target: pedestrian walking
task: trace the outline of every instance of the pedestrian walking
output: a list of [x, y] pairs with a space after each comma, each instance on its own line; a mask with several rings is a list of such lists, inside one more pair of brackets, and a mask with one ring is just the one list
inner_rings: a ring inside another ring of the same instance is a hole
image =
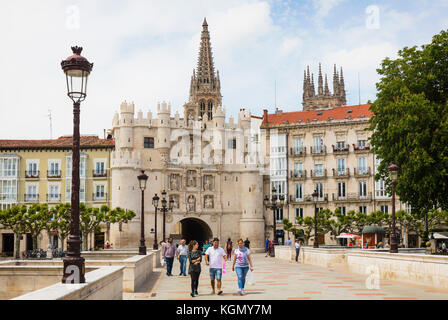
[[203, 246], [203, 250], [202, 254], [205, 255], [205, 253], [210, 246], [209, 240], [206, 240], [205, 244]]
[[248, 248], [249, 250], [250, 246], [250, 242], [248, 238], [246, 238], [246, 240], [244, 242], [244, 246]]
[[238, 247], [235, 251], [233, 262], [232, 271], [236, 271], [238, 279], [238, 295], [245, 295], [244, 289], [246, 278], [247, 273], [249, 270], [249, 264], [252, 272], [254, 269], [250, 251], [244, 244], [243, 240], [239, 238], [238, 243]]
[[444, 252], [446, 252], [446, 247], [447, 249], [446, 244], [444, 241], [442, 244], [442, 252], [446, 253]]
[[299, 252], [300, 254], [300, 249], [301, 245], [300, 244], [300, 240], [298, 239], [296, 239], [295, 246], [296, 254], [295, 261], [298, 262]]
[[180, 265], [180, 276], [187, 276], [186, 273], [187, 256], [188, 248], [186, 244], [186, 240], [182, 238], [181, 243], [177, 248], [176, 251], [176, 255], [179, 261]]
[[176, 246], [172, 238], [168, 238], [168, 242], [164, 243], [163, 244], [162, 251], [162, 255], [165, 260], [167, 268], [167, 274], [168, 276], [172, 276], [172, 270], [174, 259], [176, 252]]
[[201, 266], [202, 256], [200, 251], [198, 250], [199, 246], [198, 242], [195, 240], [190, 240], [188, 247], [189, 272], [191, 279], [191, 291], [190, 295], [193, 297], [198, 294], [198, 286], [199, 278], [201, 271]]
[[266, 237], [265, 246], [266, 256], [264, 257], [268, 257], [269, 253], [269, 249], [270, 241], [268, 237]]
[[215, 278], [217, 282], [218, 295], [222, 294], [221, 286], [222, 282], [221, 280], [222, 278], [223, 259], [226, 260], [227, 256], [226, 252], [219, 246], [219, 239], [214, 237], [213, 242], [213, 246], [209, 247], [205, 253], [205, 258], [206, 264], [210, 266], [209, 270], [212, 290], [211, 294], [215, 294]]
[[226, 245], [227, 255], [227, 259], [229, 260], [231, 259], [232, 251], [232, 243], [231, 238], [228, 238]]

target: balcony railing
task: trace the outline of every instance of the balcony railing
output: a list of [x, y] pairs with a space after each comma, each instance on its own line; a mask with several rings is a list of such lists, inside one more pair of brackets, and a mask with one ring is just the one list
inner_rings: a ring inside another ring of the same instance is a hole
[[370, 176], [371, 174], [371, 168], [369, 167], [367, 168], [354, 168], [354, 175], [357, 177], [363, 177]]
[[334, 168], [332, 169], [333, 173], [333, 177], [340, 178], [346, 178], [350, 176], [350, 172], [349, 168], [341, 169], [334, 169]]
[[356, 152], [368, 152], [370, 151], [370, 147], [369, 145], [361, 146], [353, 144], [354, 150]]
[[321, 146], [320, 148], [316, 148], [310, 147], [311, 153], [313, 155], [326, 155], [326, 146]]
[[290, 155], [293, 156], [305, 156], [306, 154], [306, 147], [297, 148], [293, 147], [291, 147], [290, 150]]
[[295, 171], [291, 171], [291, 176], [290, 174], [291, 179], [295, 179], [299, 180], [306, 179], [306, 170], [293, 170]]
[[93, 193], [92, 196], [93, 201], [107, 201], [107, 193]]
[[61, 194], [47, 194], [46, 197], [47, 202], [60, 202], [61, 200]]
[[[318, 196], [317, 198], [317, 202], [328, 202], [328, 194], [323, 194], [323, 196], [321, 197]], [[309, 201], [313, 202], [314, 200], [313, 196], [311, 195], [313, 194], [306, 194], [304, 197], [305, 201]]]
[[335, 201], [356, 201], [354, 202], [361, 201], [368, 201], [372, 200], [372, 193], [370, 192], [365, 195], [361, 195], [357, 193], [346, 193], [346, 195], [344, 196], [340, 196], [336, 194], [333, 193], [332, 196], [332, 200]]
[[39, 194], [24, 194], [24, 201], [27, 202], [39, 202]]
[[295, 202], [303, 202], [305, 201], [305, 197], [302, 196], [301, 198], [297, 198], [292, 195], [290, 195], [290, 201], [288, 201], [292, 203]]
[[61, 177], [61, 170], [48, 171], [47, 169], [47, 178], [54, 179], [60, 179]]
[[333, 150], [333, 153], [340, 154], [348, 154], [349, 152], [349, 147], [348, 145], [343, 148], [338, 148], [336, 145], [336, 148], [333, 144], [332, 146]]
[[317, 170], [319, 171], [311, 170], [310, 171], [310, 175], [312, 178], [313, 179], [323, 179], [327, 178], [327, 169], [322, 169], [324, 170]]
[[104, 171], [100, 171], [92, 170], [92, 176], [95, 177], [107, 177], [107, 173], [104, 169]]
[[28, 179], [38, 179], [40, 175], [40, 171], [25, 171], [25, 178]]

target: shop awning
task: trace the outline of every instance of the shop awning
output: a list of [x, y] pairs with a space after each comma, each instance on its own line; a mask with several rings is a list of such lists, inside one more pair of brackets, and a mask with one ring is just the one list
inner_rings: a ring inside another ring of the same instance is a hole
[[358, 235], [345, 233], [341, 233], [340, 235], [335, 238], [344, 238], [357, 239], [362, 238]]
[[434, 239], [448, 239], [448, 232], [436, 232], [438, 233], [433, 233]]

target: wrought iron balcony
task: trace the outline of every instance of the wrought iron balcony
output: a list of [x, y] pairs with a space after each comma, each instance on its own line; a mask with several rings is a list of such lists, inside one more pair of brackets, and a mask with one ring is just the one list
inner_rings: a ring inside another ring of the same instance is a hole
[[321, 146], [320, 148], [316, 148], [310, 147], [311, 153], [313, 155], [326, 155], [326, 146]]
[[[317, 202], [319, 203], [324, 202], [328, 202], [328, 194], [323, 194], [323, 196], [321, 197], [318, 196], [317, 198]], [[304, 197], [305, 201], [312, 202], [314, 202], [314, 198], [313, 198], [312, 194], [306, 194]]]
[[46, 201], [49, 202], [60, 202], [61, 200], [61, 194], [47, 194], [46, 197]]
[[25, 178], [28, 179], [39, 179], [40, 173], [40, 171], [25, 171]]
[[365, 195], [361, 195], [357, 193], [346, 193], [346, 195], [344, 196], [340, 196], [336, 194], [333, 193], [332, 196], [332, 200], [335, 201], [341, 201], [348, 202], [348, 201], [352, 202], [367, 201], [371, 201], [372, 199], [372, 193], [370, 192]]
[[39, 202], [39, 194], [24, 194], [24, 202]]
[[338, 154], [348, 154], [349, 152], [349, 147], [348, 145], [343, 148], [338, 148], [336, 145], [336, 148], [333, 144], [332, 146], [333, 150], [333, 153]]
[[107, 177], [107, 173], [106, 170], [100, 171], [92, 170], [92, 176], [95, 178], [103, 178]]
[[297, 157], [306, 156], [306, 147], [297, 148], [293, 147], [291, 147], [290, 150], [290, 155], [293, 157]]
[[61, 177], [61, 170], [57, 170], [49, 171], [47, 169], [47, 178], [52, 179], [60, 179]]
[[356, 152], [370, 152], [370, 147], [369, 145], [361, 146], [353, 144], [354, 150]]
[[338, 178], [348, 178], [350, 176], [350, 172], [349, 168], [341, 169], [336, 169], [336, 171], [333, 167], [332, 172], [333, 170], [333, 177]]
[[323, 169], [323, 170], [314, 171], [316, 170], [310, 170], [310, 175], [312, 178], [313, 179], [326, 179], [327, 177], [327, 169]]
[[293, 170], [295, 171], [291, 171], [290, 177], [294, 180], [302, 180], [306, 179], [306, 170]]
[[354, 168], [354, 176], [357, 177], [367, 177], [371, 175], [371, 168], [369, 167], [367, 168]]
[[107, 193], [93, 193], [92, 196], [92, 200], [95, 201], [100, 201], [104, 202], [107, 201], [108, 197], [107, 199]]

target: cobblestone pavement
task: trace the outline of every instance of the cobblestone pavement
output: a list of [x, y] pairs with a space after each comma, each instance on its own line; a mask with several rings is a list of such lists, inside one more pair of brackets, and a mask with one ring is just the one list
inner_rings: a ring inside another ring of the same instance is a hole
[[321, 299], [330, 300], [419, 300], [423, 299], [440, 300], [448, 299], [448, 292], [430, 287], [382, 280], [379, 283], [379, 289], [367, 289], [366, 276], [352, 274], [344, 270], [333, 270], [267, 257], [263, 254], [253, 254], [255, 268], [253, 285], [246, 284], [246, 296], [237, 296], [237, 278], [235, 272], [231, 272], [231, 262], [226, 263], [226, 272], [223, 276], [223, 294], [219, 296], [211, 294], [210, 280], [208, 268], [203, 261], [198, 290], [199, 295], [192, 298], [190, 294], [190, 277], [179, 276], [179, 262], [175, 260], [172, 277], [168, 277], [164, 268], [157, 269], [154, 278], [137, 293], [124, 293], [123, 299], [189, 300], [193, 299], [218, 300], [234, 299], [257, 300], [317, 300]]

